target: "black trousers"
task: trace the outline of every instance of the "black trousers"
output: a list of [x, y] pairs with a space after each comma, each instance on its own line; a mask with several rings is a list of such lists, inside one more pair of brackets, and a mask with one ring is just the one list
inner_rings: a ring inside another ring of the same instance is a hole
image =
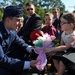
[[22, 72], [14, 71], [2, 68], [0, 68], [0, 75], [22, 75]]

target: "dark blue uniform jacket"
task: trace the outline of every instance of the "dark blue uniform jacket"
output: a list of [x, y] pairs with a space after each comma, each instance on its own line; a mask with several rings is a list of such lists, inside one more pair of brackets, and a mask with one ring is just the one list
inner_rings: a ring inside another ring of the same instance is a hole
[[24, 53], [28, 52], [26, 50], [26, 48], [29, 46], [23, 42], [18, 36], [16, 32], [17, 31], [12, 30], [9, 35], [5, 27], [3, 22], [0, 22], [0, 68], [13, 69], [11, 70], [22, 71], [23, 69], [24, 63], [25, 62], [15, 58], [13, 58], [10, 56], [11, 57], [8, 56], [11, 51], [10, 49], [9, 49], [12, 43], [14, 43], [21, 48], [21, 49]]

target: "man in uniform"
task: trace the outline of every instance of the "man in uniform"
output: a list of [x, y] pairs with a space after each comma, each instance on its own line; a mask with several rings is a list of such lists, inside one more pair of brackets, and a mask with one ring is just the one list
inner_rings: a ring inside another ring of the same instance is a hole
[[32, 52], [33, 48], [33, 47], [27, 44], [21, 39], [19, 38], [16, 32], [17, 29], [18, 31], [18, 29], [23, 23], [23, 19], [22, 14], [23, 16], [23, 11], [20, 7], [16, 6], [7, 6], [4, 10], [3, 15], [3, 19], [0, 23], [0, 75], [21, 75], [22, 71], [26, 69], [29, 69], [31, 67], [35, 67], [35, 64], [39, 61], [34, 60], [30, 61], [21, 60], [16, 58], [18, 54], [18, 51], [16, 54], [15, 50], [16, 51], [15, 49], [14, 52], [16, 56], [14, 58], [14, 54], [10, 52], [12, 52], [12, 49], [9, 47], [13, 44], [17, 44], [15, 45], [21, 49], [21, 52], [25, 53], [24, 54]]

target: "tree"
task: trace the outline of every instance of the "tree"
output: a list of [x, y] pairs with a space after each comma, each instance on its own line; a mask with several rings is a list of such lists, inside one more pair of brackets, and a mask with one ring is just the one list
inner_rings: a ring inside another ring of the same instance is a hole
[[3, 11], [1, 7], [0, 9], [0, 20], [1, 20], [3, 15]]
[[65, 6], [62, 2], [61, 0], [34, 0], [36, 1], [32, 0], [30, 1], [33, 1], [36, 6], [39, 6], [45, 9], [49, 10], [51, 8], [56, 7], [63, 8], [61, 9], [65, 10]]
[[75, 10], [72, 12], [75, 13]]
[[[0, 3], [1, 8], [3, 5], [3, 7], [9, 5], [20, 5], [18, 6], [23, 7], [24, 11], [24, 17], [27, 16], [26, 13], [25, 8], [25, 4], [29, 1], [35, 2], [34, 3], [36, 7], [36, 11], [38, 15], [39, 13], [42, 18], [43, 14], [42, 16], [40, 13], [44, 14], [46, 12], [50, 11], [51, 13], [51, 9], [54, 7], [58, 7], [59, 8], [61, 12], [65, 11], [65, 6], [62, 2], [61, 0], [3, 0], [2, 5]], [[39, 11], [38, 12], [38, 10], [39, 10]], [[42, 11], [41, 12], [41, 10], [42, 10]]]

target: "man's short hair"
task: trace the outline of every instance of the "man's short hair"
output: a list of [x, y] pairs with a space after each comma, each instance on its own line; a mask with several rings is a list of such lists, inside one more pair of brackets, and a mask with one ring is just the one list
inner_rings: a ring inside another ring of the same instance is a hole
[[26, 6], [30, 6], [35, 4], [32, 2], [28, 2], [27, 1]]

